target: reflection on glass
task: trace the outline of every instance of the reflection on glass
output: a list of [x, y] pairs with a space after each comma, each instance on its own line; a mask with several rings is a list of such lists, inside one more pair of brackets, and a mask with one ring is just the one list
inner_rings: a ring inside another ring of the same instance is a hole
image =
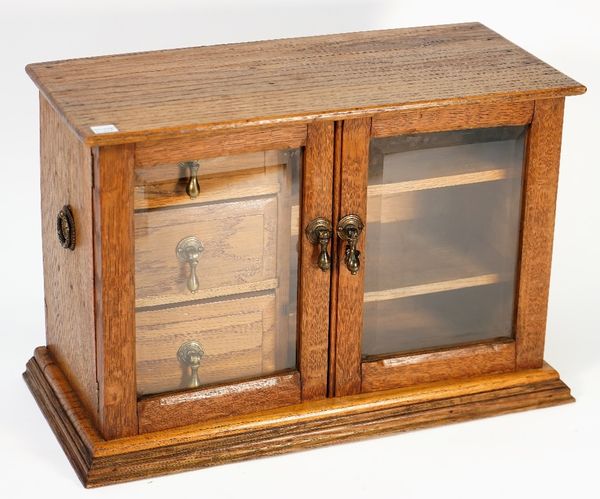
[[367, 215], [365, 295], [362, 351], [366, 357], [512, 336], [513, 314], [521, 205], [522, 173], [525, 127], [503, 127], [392, 137], [371, 140]]
[[227, 382], [271, 374], [296, 366], [296, 312], [298, 257], [297, 251], [301, 150], [268, 151], [137, 168], [135, 199], [135, 257], [137, 376], [138, 396]]

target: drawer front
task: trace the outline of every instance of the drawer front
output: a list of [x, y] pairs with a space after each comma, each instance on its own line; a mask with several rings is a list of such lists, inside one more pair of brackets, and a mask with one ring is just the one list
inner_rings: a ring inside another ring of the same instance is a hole
[[[172, 163], [149, 166], [137, 166], [135, 174], [135, 209], [143, 209], [200, 203], [211, 203], [233, 199], [277, 194], [281, 187], [281, 179], [287, 158], [285, 152], [275, 150], [231, 156], [205, 159], [195, 162], [193, 167], [191, 162]], [[196, 180], [198, 190], [192, 197], [187, 191], [190, 180]]]
[[[192, 205], [180, 208], [136, 212], [135, 219], [136, 306], [141, 307], [168, 304], [276, 288], [277, 198], [272, 196], [206, 205]], [[196, 239], [194, 244], [200, 245], [194, 265], [189, 254], [176, 251], [181, 242], [192, 237]], [[195, 282], [189, 282], [194, 274]]]
[[[257, 376], [275, 371], [275, 336], [276, 304], [274, 292], [262, 295], [183, 306], [159, 310], [139, 311], [136, 316], [137, 340], [136, 348], [137, 362], [137, 384], [138, 396], [189, 388]], [[198, 363], [197, 380], [196, 386], [190, 365], [177, 356], [182, 345], [193, 343], [202, 350]]]

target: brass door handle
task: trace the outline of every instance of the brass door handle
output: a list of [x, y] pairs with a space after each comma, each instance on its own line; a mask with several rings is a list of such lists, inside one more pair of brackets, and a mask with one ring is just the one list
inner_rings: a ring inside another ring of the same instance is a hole
[[180, 168], [188, 170], [188, 180], [186, 186], [186, 192], [191, 199], [195, 198], [199, 195], [200, 191], [200, 187], [198, 177], [198, 173], [200, 165], [198, 161], [187, 161], [179, 163]]
[[[177, 358], [181, 364], [185, 365], [184, 379], [183, 383], [186, 387], [195, 388], [200, 386], [200, 381], [198, 372], [200, 365], [200, 361], [204, 354], [204, 351], [200, 343], [193, 341], [187, 341], [180, 346], [177, 352]], [[187, 369], [189, 366], [189, 374]]]
[[324, 272], [330, 269], [331, 265], [331, 258], [328, 252], [328, 246], [332, 236], [332, 227], [331, 222], [324, 218], [318, 217], [310, 222], [305, 229], [306, 236], [312, 244], [318, 244], [320, 248], [317, 264], [320, 269]]
[[176, 249], [176, 254], [179, 260], [189, 264], [190, 272], [187, 281], [187, 288], [191, 293], [195, 293], [199, 288], [199, 283], [196, 271], [200, 255], [204, 248], [204, 247], [200, 239], [195, 236], [189, 236], [178, 242]]
[[359, 216], [354, 214], [350, 214], [343, 217], [339, 222], [337, 228], [337, 234], [339, 238], [347, 242], [345, 252], [344, 261], [348, 270], [349, 270], [352, 275], [356, 275], [360, 268], [360, 252], [357, 248], [358, 239], [364, 227], [363, 223]]

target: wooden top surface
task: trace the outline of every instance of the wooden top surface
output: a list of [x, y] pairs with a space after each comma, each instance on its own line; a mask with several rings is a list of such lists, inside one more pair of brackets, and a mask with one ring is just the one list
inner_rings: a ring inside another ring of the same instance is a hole
[[[81, 138], [89, 145], [105, 145], [171, 137], [195, 131], [279, 123], [361, 116], [384, 110], [395, 110], [498, 99], [555, 97], [584, 93], [586, 88], [479, 23], [387, 30], [180, 49], [69, 60], [28, 65], [26, 70], [42, 92]], [[89, 126], [114, 124], [120, 131], [95, 135]]]

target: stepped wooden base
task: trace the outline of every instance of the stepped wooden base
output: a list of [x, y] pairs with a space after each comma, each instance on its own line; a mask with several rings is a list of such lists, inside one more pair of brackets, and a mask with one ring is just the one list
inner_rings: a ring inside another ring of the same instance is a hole
[[108, 441], [101, 438], [61, 372], [44, 347], [39, 347], [27, 365], [24, 377], [31, 391], [85, 487], [93, 487], [172, 473], [260, 456], [271, 455], [373, 436], [439, 425], [523, 410], [551, 406], [574, 401], [569, 389], [559, 378], [558, 373], [547, 364], [540, 369], [497, 375], [490, 375], [462, 380], [312, 402], [245, 416]]

